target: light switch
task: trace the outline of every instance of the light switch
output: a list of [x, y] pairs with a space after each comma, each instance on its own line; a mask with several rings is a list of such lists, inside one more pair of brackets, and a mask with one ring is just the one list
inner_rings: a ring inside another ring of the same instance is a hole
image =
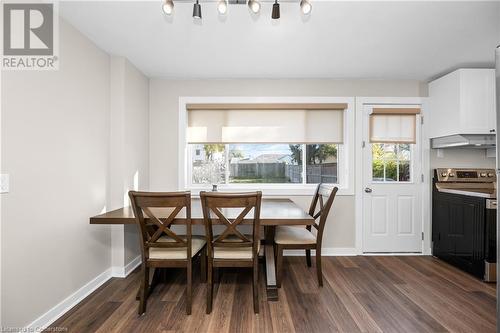
[[0, 177], [0, 193], [8, 193], [9, 191], [9, 174], [1, 174]]

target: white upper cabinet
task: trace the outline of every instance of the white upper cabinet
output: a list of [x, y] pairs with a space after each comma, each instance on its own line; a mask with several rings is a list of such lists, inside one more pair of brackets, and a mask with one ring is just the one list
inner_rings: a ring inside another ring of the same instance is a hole
[[431, 138], [455, 134], [486, 134], [495, 133], [496, 122], [495, 109], [495, 69], [459, 69], [434, 81], [429, 84], [428, 119], [428, 133]]

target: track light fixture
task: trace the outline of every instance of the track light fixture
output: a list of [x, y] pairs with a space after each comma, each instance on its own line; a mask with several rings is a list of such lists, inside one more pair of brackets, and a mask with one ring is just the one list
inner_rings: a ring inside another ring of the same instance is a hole
[[217, 5], [217, 9], [219, 13], [220, 14], [225, 15], [227, 12], [227, 7], [228, 5], [227, 0], [219, 0], [218, 4]]
[[[217, 10], [219, 14], [223, 15], [227, 14], [229, 4], [243, 5], [246, 3], [250, 11], [255, 14], [259, 13], [261, 8], [261, 4], [260, 0], [217, 0]], [[162, 8], [163, 12], [167, 15], [172, 15], [174, 10], [174, 0], [162, 0]], [[300, 0], [300, 9], [303, 14], [306, 15], [310, 14], [312, 10], [311, 0]], [[280, 19], [280, 5], [278, 0], [274, 0], [272, 8], [272, 19]], [[198, 19], [202, 18], [201, 6], [199, 0], [196, 1], [193, 6], [193, 18]]]
[[201, 9], [201, 5], [200, 5], [198, 0], [196, 0], [196, 2], [193, 7], [193, 18], [197, 19], [201, 19], [202, 17]]
[[272, 19], [279, 19], [280, 17], [280, 6], [278, 2], [278, 0], [275, 0], [275, 3], [273, 4], [272, 13]]
[[300, 5], [301, 10], [303, 14], [308, 15], [312, 10], [312, 5], [310, 1], [311, 0], [301, 0]]
[[256, 14], [260, 11], [261, 5], [259, 1], [257, 0], [249, 0], [248, 2], [248, 6], [251, 11], [255, 14]]
[[174, 5], [173, 0], [165, 0], [162, 6], [162, 9], [165, 14], [170, 15], [173, 13]]

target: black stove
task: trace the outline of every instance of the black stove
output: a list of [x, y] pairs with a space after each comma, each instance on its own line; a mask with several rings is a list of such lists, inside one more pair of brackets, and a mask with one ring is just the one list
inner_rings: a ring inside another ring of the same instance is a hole
[[434, 170], [432, 215], [433, 255], [450, 263], [486, 281], [496, 281], [496, 174], [494, 169], [452, 168], [440, 168]]

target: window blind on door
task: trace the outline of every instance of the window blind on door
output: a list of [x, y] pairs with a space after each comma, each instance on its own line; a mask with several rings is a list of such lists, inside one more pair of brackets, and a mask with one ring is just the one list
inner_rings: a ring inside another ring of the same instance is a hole
[[416, 108], [374, 108], [369, 120], [370, 128], [369, 130], [371, 143], [416, 143], [416, 116], [420, 113], [420, 109]]
[[188, 143], [339, 143], [343, 142], [343, 132], [344, 124], [343, 109], [326, 110], [322, 109], [307, 110], [291, 109], [253, 109], [210, 110], [190, 109], [188, 113], [188, 120], [187, 139]]

